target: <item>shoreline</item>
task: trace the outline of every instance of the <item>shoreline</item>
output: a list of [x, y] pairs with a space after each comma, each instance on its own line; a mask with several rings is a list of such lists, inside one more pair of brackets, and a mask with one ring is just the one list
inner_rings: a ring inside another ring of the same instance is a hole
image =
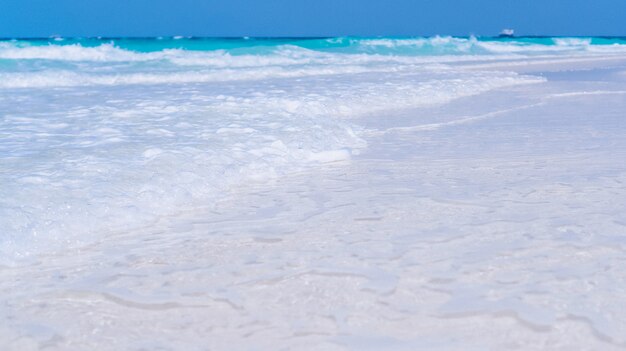
[[598, 62], [562, 66], [558, 74], [552, 66], [530, 65], [531, 72], [547, 79], [544, 83], [507, 86], [440, 104], [348, 119], [363, 128], [368, 147], [345, 162], [332, 163], [276, 178], [266, 183], [247, 183], [206, 211], [163, 217], [154, 225], [104, 238], [91, 245], [41, 257], [38, 261], [11, 267], [0, 267], [0, 292], [6, 301], [0, 309], [0, 340], [8, 340], [7, 350], [163, 348], [168, 349], [317, 349], [342, 350], [381, 349], [521, 348], [529, 350], [581, 348], [615, 350], [626, 348], [625, 270], [624, 265], [626, 218], [626, 139], [626, 99], [626, 58], [607, 71], [597, 68]]

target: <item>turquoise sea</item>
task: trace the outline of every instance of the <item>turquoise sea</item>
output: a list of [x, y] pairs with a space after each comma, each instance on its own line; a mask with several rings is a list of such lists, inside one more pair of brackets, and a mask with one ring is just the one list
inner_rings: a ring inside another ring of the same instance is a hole
[[213, 50], [226, 50], [235, 54], [262, 54], [270, 52], [277, 47], [288, 45], [316, 51], [344, 53], [423, 55], [466, 54], [490, 54], [489, 45], [498, 45], [521, 49], [532, 49], [571, 46], [581, 49], [588, 45], [599, 46], [626, 45], [626, 37], [369, 37], [303, 38], [259, 38], [255, 37], [227, 38], [183, 37], [135, 38], [60, 38], [10, 39], [0, 39], [0, 43], [17, 47], [38, 46], [56, 46], [79, 45], [85, 47], [95, 47], [105, 44], [110, 44], [122, 49], [140, 52], [153, 52], [171, 49], [206, 51]]

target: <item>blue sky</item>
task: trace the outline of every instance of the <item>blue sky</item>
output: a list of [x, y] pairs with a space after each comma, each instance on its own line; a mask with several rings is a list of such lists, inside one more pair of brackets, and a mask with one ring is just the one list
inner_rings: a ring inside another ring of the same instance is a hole
[[178, 35], [213, 36], [330, 36], [353, 35], [369, 36], [388, 35], [495, 35], [503, 28], [513, 27], [519, 35], [626, 35], [626, 0], [385, 0], [195, 0], [0, 0], [0, 37], [23, 37], [59, 35], [66, 36], [145, 36]]

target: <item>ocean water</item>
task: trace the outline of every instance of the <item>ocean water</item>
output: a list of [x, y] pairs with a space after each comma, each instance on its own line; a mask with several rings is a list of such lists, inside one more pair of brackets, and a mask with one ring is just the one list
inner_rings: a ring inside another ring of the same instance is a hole
[[620, 54], [626, 52], [626, 41], [622, 38], [521, 38], [517, 39], [439, 37], [427, 38], [344, 38], [280, 39], [248, 38], [217, 39], [178, 38], [111, 38], [15, 40], [0, 40], [0, 258], [5, 263], [104, 239], [108, 233], [149, 225], [160, 217], [209, 206], [242, 183], [275, 178], [329, 162], [347, 160], [367, 146], [354, 117], [450, 101], [504, 86], [542, 82], [542, 78], [504, 71], [465, 69], [464, 63], [481, 62]]
[[0, 297], [0, 350], [77, 349], [327, 349], [331, 350], [394, 349], [622, 349], [626, 347], [625, 256], [626, 140], [626, 39], [622, 38], [278, 38], [52, 38], [32, 40], [0, 40]]

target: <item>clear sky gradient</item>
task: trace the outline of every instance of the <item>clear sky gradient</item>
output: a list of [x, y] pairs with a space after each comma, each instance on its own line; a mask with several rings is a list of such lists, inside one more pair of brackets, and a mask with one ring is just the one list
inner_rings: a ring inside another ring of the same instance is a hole
[[496, 35], [504, 28], [514, 28], [517, 35], [603, 35], [626, 36], [626, 0], [364, 0], [128, 0], [0, 0], [0, 37], [45, 37], [53, 35], [70, 36], [171, 36], [175, 35], [196, 36], [342, 36], [347, 35], [368, 36], [391, 35]]

